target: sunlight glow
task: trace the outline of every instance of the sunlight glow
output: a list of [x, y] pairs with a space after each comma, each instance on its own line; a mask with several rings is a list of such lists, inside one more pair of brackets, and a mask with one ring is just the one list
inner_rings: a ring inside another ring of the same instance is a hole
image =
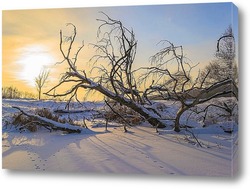
[[20, 57], [17, 62], [22, 67], [22, 71], [19, 73], [19, 77], [23, 80], [24, 80], [31, 86], [35, 86], [35, 79], [43, 69], [48, 69], [51, 65], [55, 63], [55, 59], [45, 46], [37, 45], [31, 45], [33, 46], [28, 46], [21, 49], [20, 48], [21, 53]]

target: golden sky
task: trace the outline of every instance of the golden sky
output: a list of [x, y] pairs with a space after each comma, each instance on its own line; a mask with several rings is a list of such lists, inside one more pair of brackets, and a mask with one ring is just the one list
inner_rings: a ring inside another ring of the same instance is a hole
[[75, 49], [79, 47], [83, 39], [85, 45], [79, 58], [79, 65], [88, 68], [88, 62], [95, 52], [89, 43], [95, 43], [97, 39], [96, 34], [99, 23], [95, 20], [98, 18], [103, 18], [99, 11], [105, 12], [111, 17], [122, 21], [127, 28], [133, 28], [138, 42], [137, 56], [135, 62], [135, 67], [148, 65], [148, 59], [160, 48], [155, 45], [161, 40], [168, 39], [176, 45], [183, 45], [185, 53], [194, 63], [200, 63], [201, 67], [208, 63], [214, 56], [216, 42], [218, 38], [230, 24], [235, 23], [233, 26], [237, 27], [236, 18], [231, 19], [231, 4], [226, 3], [220, 4], [203, 4], [152, 6], [134, 6], [121, 7], [58, 9], [17, 10], [9, 10], [3, 11], [2, 56], [2, 81], [3, 87], [8, 86], [16, 86], [19, 90], [36, 93], [34, 79], [40, 72], [42, 68], [50, 68], [49, 82], [45, 90], [49, 89], [59, 81], [60, 75], [65, 69], [65, 65], [55, 65], [55, 63], [61, 61], [62, 57], [59, 50], [59, 32], [61, 29], [67, 34], [72, 31], [66, 27], [66, 23], [73, 23], [77, 28], [77, 37], [75, 45]]
[[[3, 11], [3, 51], [2, 78], [3, 86], [14, 86], [23, 91], [28, 91], [36, 93], [35, 86], [35, 79], [43, 68], [49, 68], [50, 70], [49, 82], [45, 89], [48, 89], [57, 83], [61, 74], [65, 68], [64, 66], [55, 66], [56, 62], [63, 60], [59, 52], [59, 33], [60, 29], [66, 30], [67, 33], [66, 23], [72, 22], [77, 25], [83, 26], [87, 25], [84, 22], [85, 19], [81, 20], [77, 18], [77, 11], [73, 14], [65, 9], [50, 9], [48, 10], [25, 10]], [[91, 27], [78, 27], [79, 39], [81, 35], [88, 38], [92, 31]], [[85, 49], [85, 56], [89, 58], [86, 53], [89, 49]], [[79, 60], [87, 62], [87, 60], [83, 58]], [[84, 12], [88, 12], [87, 8]], [[79, 43], [75, 43], [76, 47]], [[83, 13], [80, 15], [84, 17]]]

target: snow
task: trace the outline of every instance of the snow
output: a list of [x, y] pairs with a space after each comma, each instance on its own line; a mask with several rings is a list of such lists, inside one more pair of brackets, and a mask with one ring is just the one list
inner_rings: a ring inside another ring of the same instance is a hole
[[[42, 101], [20, 100], [9, 100], [3, 99], [3, 106], [2, 150], [2, 165], [4, 169], [43, 171], [101, 173], [149, 174], [164, 175], [188, 175], [211, 176], [233, 176], [238, 168], [238, 125], [234, 121], [220, 122], [202, 128], [200, 124], [196, 123], [195, 128], [189, 129], [184, 129], [179, 133], [174, 132], [171, 128], [159, 129], [159, 134], [151, 127], [147, 123], [129, 128], [125, 134], [120, 124], [109, 122], [108, 131], [105, 130], [104, 120], [100, 119], [94, 121], [90, 118], [86, 122], [90, 132], [83, 132], [79, 134], [65, 134], [59, 131], [51, 133], [44, 129], [34, 133], [28, 132], [24, 132], [20, 133], [8, 124], [10, 121], [10, 116], [18, 111], [10, 107], [15, 105], [30, 113], [36, 107], [49, 108], [53, 110], [64, 108], [65, 102]], [[85, 102], [83, 107], [76, 103], [71, 104], [71, 108], [75, 110], [83, 110], [87, 108], [92, 108], [92, 110], [100, 110], [104, 104], [100, 102], [98, 103]], [[82, 118], [82, 113], [69, 115], [80, 122]], [[168, 106], [167, 110], [174, 113], [178, 105], [172, 104], [172, 108]], [[231, 134], [224, 132], [223, 128], [231, 128], [233, 125], [234, 130]], [[188, 131], [193, 132], [203, 147], [199, 147], [195, 139]], [[84, 117], [91, 117], [88, 111]], [[186, 120], [185, 114], [182, 121]]]

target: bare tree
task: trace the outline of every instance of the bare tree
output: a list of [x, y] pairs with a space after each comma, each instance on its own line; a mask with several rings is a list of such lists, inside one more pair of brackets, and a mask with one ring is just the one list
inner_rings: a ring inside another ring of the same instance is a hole
[[[97, 44], [92, 44], [97, 53], [91, 60], [94, 64], [93, 69], [97, 69], [100, 73], [99, 76], [89, 76], [85, 70], [77, 70], [77, 64], [78, 56], [84, 45], [80, 46], [73, 57], [71, 59], [71, 50], [77, 34], [76, 27], [71, 23], [67, 25], [73, 27], [73, 35], [63, 38], [62, 30], [60, 33], [60, 45], [59, 47], [64, 59], [61, 63], [67, 62], [68, 70], [62, 77], [61, 81], [55, 86], [44, 94], [51, 96], [57, 97], [70, 95], [69, 102], [74, 98], [78, 101], [77, 92], [80, 88], [97, 91], [109, 98], [136, 111], [152, 125], [155, 127], [166, 127], [165, 123], [157, 113], [149, 108], [143, 106], [141, 95], [137, 87], [136, 81], [133, 75], [132, 67], [136, 53], [137, 42], [133, 31], [128, 29], [119, 21], [111, 18], [103, 13], [107, 19], [97, 19], [101, 23], [97, 35], [99, 39]], [[54, 90], [66, 83], [70, 83], [74, 83], [71, 89], [61, 93], [54, 93]], [[97, 61], [101, 60], [107, 64], [103, 65]], [[67, 47], [63, 47], [63, 45], [67, 45]]]
[[38, 92], [38, 97], [39, 101], [41, 99], [42, 89], [45, 85], [47, 81], [49, 75], [49, 71], [47, 70], [42, 70], [40, 73], [35, 79], [36, 88]]
[[[230, 87], [233, 80], [229, 78], [219, 82], [214, 83], [209, 86], [204, 85], [209, 73], [207, 73], [201, 82], [199, 82], [200, 74], [194, 79], [192, 79], [192, 71], [195, 66], [183, 54], [183, 50], [182, 46], [176, 46], [168, 41], [163, 41], [167, 46], [151, 57], [152, 66], [133, 70], [133, 64], [135, 59], [137, 47], [137, 42], [134, 32], [123, 25], [121, 21], [113, 19], [103, 13], [105, 19], [97, 19], [100, 23], [97, 34], [98, 40], [96, 44], [91, 44], [96, 50], [96, 54], [92, 57], [90, 62], [94, 64], [92, 70], [97, 70], [99, 75], [92, 75], [85, 70], [81, 70], [77, 69], [78, 57], [84, 46], [84, 42], [72, 56], [72, 50], [77, 34], [76, 26], [71, 23], [67, 25], [73, 27], [73, 33], [69, 36], [63, 37], [62, 31], [60, 31], [60, 51], [63, 57], [62, 63], [68, 64], [68, 71], [64, 73], [59, 83], [44, 94], [55, 97], [69, 96], [68, 105], [73, 98], [79, 101], [77, 96], [78, 92], [81, 88], [101, 93], [107, 98], [129, 108], [138, 113], [155, 128], [165, 128], [169, 122], [165, 112], [155, 106], [155, 102], [150, 99], [153, 94], [159, 95], [164, 99], [173, 99], [180, 102], [181, 106], [174, 120], [174, 130], [180, 132], [180, 119], [183, 113], [189, 109], [197, 105], [208, 101], [211, 99], [231, 93], [237, 95], [236, 86]], [[55, 91], [66, 83], [72, 83], [72, 88], [60, 93]], [[138, 87], [142, 82], [138, 83], [138, 79], [133, 75], [138, 71], [144, 71], [139, 80], [144, 81], [144, 87]], [[124, 127], [125, 132], [127, 127]]]
[[235, 58], [236, 55], [235, 50], [235, 40], [232, 28], [233, 27], [229, 26], [228, 27], [225, 31], [220, 37], [217, 42], [216, 52], [215, 55], [215, 59], [210, 62], [209, 65], [207, 65], [203, 71], [203, 77], [208, 71], [210, 72], [207, 77], [206, 82], [208, 85], [215, 82], [221, 81], [228, 78], [232, 78], [236, 84], [238, 81], [238, 69], [237, 64]]
[[205, 82], [210, 72], [208, 69], [208, 71], [200, 82], [198, 82], [200, 78], [200, 74], [193, 80], [191, 76], [193, 68], [197, 66], [191, 63], [183, 54], [183, 46], [176, 46], [172, 43], [168, 41], [163, 41], [160, 43], [168, 44], [168, 46], [163, 48], [151, 58], [152, 63], [152, 67], [142, 68], [147, 70], [147, 73], [145, 73], [141, 76], [141, 80], [147, 81], [147, 79], [152, 80], [152, 78], [158, 78], [153, 80], [149, 88], [145, 91], [144, 96], [150, 104], [150, 101], [148, 95], [153, 93], [157, 94], [163, 99], [172, 99], [176, 101], [180, 102], [181, 105], [174, 119], [174, 130], [178, 132], [180, 131], [180, 119], [184, 112], [197, 105], [208, 101], [214, 98], [222, 96], [229, 94], [232, 94], [237, 97], [238, 93], [237, 87], [231, 78], [228, 78], [221, 81], [215, 82], [208, 86], [204, 85]]

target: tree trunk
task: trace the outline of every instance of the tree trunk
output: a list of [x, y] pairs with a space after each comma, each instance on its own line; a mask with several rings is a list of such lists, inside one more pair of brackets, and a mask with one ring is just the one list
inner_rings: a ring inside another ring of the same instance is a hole
[[141, 115], [143, 117], [153, 126], [157, 128], [165, 128], [166, 126], [164, 122], [162, 122], [161, 117], [150, 111], [141, 105], [131, 100], [129, 100], [120, 96], [116, 95], [110, 91], [109, 91], [100, 85], [94, 87], [94, 89], [98, 91], [108, 97], [130, 108]]
[[39, 90], [38, 93], [38, 100], [42, 99], [41, 98], [41, 90]]
[[182, 106], [177, 113], [175, 121], [174, 131], [179, 132], [180, 132], [180, 119], [182, 115], [188, 108], [186, 106], [182, 105]]

